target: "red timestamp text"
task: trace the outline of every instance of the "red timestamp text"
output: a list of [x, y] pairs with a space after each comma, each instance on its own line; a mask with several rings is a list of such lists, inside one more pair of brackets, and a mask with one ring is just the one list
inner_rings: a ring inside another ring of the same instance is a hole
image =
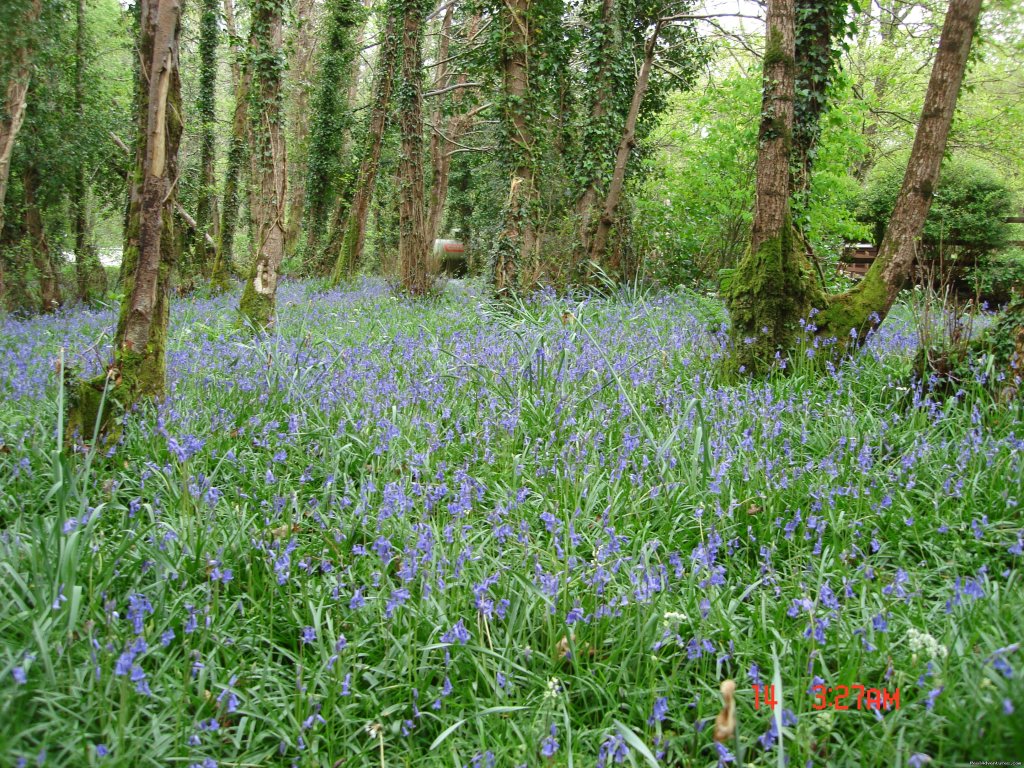
[[[898, 687], [891, 692], [886, 689], [868, 688], [860, 684], [829, 686], [820, 684], [812, 687], [811, 692], [815, 698], [812, 708], [816, 710], [831, 708], [838, 711], [855, 709], [859, 710], [900, 709], [900, 691]], [[775, 686], [771, 685], [761, 686], [753, 684], [754, 696], [754, 707], [756, 711], [762, 706], [774, 710], [777, 704], [775, 697]]]

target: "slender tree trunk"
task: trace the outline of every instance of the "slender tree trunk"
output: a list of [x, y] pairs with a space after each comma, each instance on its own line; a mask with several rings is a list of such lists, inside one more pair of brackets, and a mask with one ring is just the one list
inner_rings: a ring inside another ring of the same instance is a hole
[[426, 241], [423, 128], [422, 105], [422, 47], [426, 10], [423, 0], [395, 0], [397, 6], [402, 9], [401, 76], [396, 107], [400, 115], [401, 147], [399, 163], [399, 246], [402, 283], [406, 292], [415, 297], [429, 292], [430, 280], [427, 270], [428, 245]]
[[347, 217], [340, 209], [335, 213], [331, 251], [338, 253], [331, 279], [332, 285], [337, 285], [343, 276], [355, 274], [359, 267], [365, 243], [367, 218], [376, 184], [385, 132], [394, 84], [398, 50], [396, 43], [397, 33], [397, 23], [393, 13], [389, 12], [385, 23], [373, 86], [372, 107], [367, 127], [357, 180], [351, 204], [347, 208]]
[[275, 300], [279, 269], [284, 255], [287, 164], [282, 122], [281, 89], [283, 74], [281, 3], [277, 0], [253, 0], [252, 47], [254, 54], [251, 113], [253, 182], [255, 187], [252, 204], [252, 225], [255, 255], [240, 305], [241, 312], [254, 327], [263, 329], [272, 325], [275, 315]]
[[[609, 71], [614, 53], [616, 39], [615, 10], [615, 0], [602, 0], [600, 24], [599, 25], [600, 35], [597, 45], [597, 60], [591, 93], [590, 121], [586, 129], [582, 149], [584, 153], [595, 152], [593, 144], [599, 137], [598, 132], [607, 127], [605, 118], [608, 112], [610, 75]], [[583, 253], [590, 254], [592, 228], [600, 193], [601, 177], [599, 168], [595, 168], [576, 204], [576, 211], [580, 221], [580, 240]]]
[[911, 274], [920, 236], [938, 184], [941, 165], [980, 10], [981, 0], [950, 0], [911, 154], [901, 189], [875, 261], [862, 281], [849, 292], [833, 297], [819, 319], [820, 332], [837, 336], [843, 345], [862, 343], [873, 319], [878, 322], [885, 318]]
[[25, 226], [29, 237], [33, 264], [37, 273], [40, 292], [40, 310], [44, 313], [52, 312], [62, 304], [58, 273], [55, 267], [46, 237], [38, 200], [39, 178], [37, 170], [33, 165], [28, 165], [22, 176], [25, 210]]
[[177, 155], [182, 131], [178, 49], [181, 9], [180, 0], [140, 0], [139, 57], [140, 131], [124, 252], [125, 293], [114, 341], [113, 360], [107, 374], [83, 383], [73, 391], [68, 433], [89, 437], [99, 417], [105, 384], [110, 383], [101, 426], [108, 424], [113, 403], [123, 410], [142, 399], [163, 396], [166, 377], [166, 340], [169, 311], [170, 275], [173, 268], [175, 183], [178, 173]]
[[609, 236], [621, 198], [627, 165], [632, 151], [636, 143], [636, 130], [640, 109], [648, 88], [658, 38], [661, 28], [661, 23], [657, 22], [645, 45], [644, 58], [634, 87], [634, 91], [618, 148], [612, 175], [602, 208], [601, 214], [590, 246], [589, 259], [596, 264], [603, 262]]
[[335, 255], [324, 242], [330, 231], [329, 225], [337, 205], [347, 206], [346, 190], [339, 183], [343, 170], [342, 150], [351, 127], [351, 105], [347, 102], [348, 82], [357, 53], [353, 39], [362, 19], [362, 9], [358, 0], [331, 0], [327, 10], [326, 36], [321, 49], [320, 68], [312, 111], [306, 186], [306, 214], [305, 218], [307, 266], [311, 272], [322, 274], [327, 272]]
[[248, 106], [251, 83], [251, 69], [247, 66], [243, 66], [236, 84], [231, 136], [221, 198], [220, 222], [211, 279], [214, 290], [225, 291], [230, 281], [234, 236], [236, 231], [240, 201], [240, 184], [248, 153]]
[[194, 244], [192, 269], [193, 275], [187, 276], [189, 280], [195, 275], [206, 279], [210, 277], [216, 249], [211, 247], [205, 236], [209, 235], [216, 242], [218, 238], [219, 222], [217, 207], [215, 166], [216, 126], [216, 97], [217, 51], [219, 40], [219, 0], [202, 0], [199, 49], [200, 57], [200, 76], [197, 112], [201, 125], [200, 178], [200, 193], [196, 213], [196, 223], [197, 237]]
[[[445, 97], [443, 94], [435, 97], [431, 123], [431, 133], [429, 145], [429, 153], [431, 164], [431, 182], [426, 230], [428, 243], [432, 244], [437, 239], [447, 190], [448, 168], [450, 164], [449, 146], [450, 142], [442, 133], [442, 123], [444, 111]], [[451, 3], [446, 7], [439, 27], [436, 54], [437, 64], [433, 89], [438, 90], [447, 87], [450, 83], [447, 60], [449, 55], [451, 30], [455, 4]]]
[[776, 364], [777, 355], [786, 355], [794, 346], [800, 322], [822, 298], [792, 222], [790, 203], [791, 181], [789, 164], [792, 147], [795, 89], [795, 0], [769, 0], [767, 12], [767, 34], [763, 73], [763, 97], [756, 168], [756, 195], [750, 248], [740, 261], [725, 294], [731, 319], [732, 367], [739, 373], [763, 374]]
[[[72, 204], [74, 221], [77, 292], [79, 300], [87, 302], [94, 290], [101, 295], [106, 289], [106, 274], [100, 262], [95, 248], [91, 242], [88, 212], [88, 195], [87, 170], [84, 163], [80, 160], [76, 163], [72, 193]], [[85, 72], [87, 64], [86, 17], [86, 0], [78, 0], [76, 12], [76, 47], [74, 96], [77, 122], [82, 131], [85, 127]]]
[[[31, 43], [33, 31], [40, 17], [42, 5], [40, 0], [31, 0], [22, 23], [25, 31], [25, 40], [13, 51], [2, 112], [0, 112], [0, 232], [3, 228], [6, 195], [8, 186], [11, 160], [14, 144], [24, 120], [27, 94], [32, 74], [32, 66], [34, 51]], [[0, 260], [0, 309], [5, 304], [5, 286], [2, 260]]]
[[286, 237], [286, 254], [294, 254], [301, 230], [305, 205], [305, 185], [307, 170], [307, 159], [309, 132], [308, 123], [309, 98], [316, 40], [314, 36], [314, 0], [296, 0], [296, 32], [294, 38], [294, 53], [291, 65], [293, 86], [291, 102], [291, 114], [292, 142], [289, 154], [289, 197]]
[[536, 213], [535, 164], [534, 151], [535, 137], [531, 122], [532, 113], [528, 61], [528, 55], [533, 43], [529, 0], [506, 0], [498, 20], [504, 27], [504, 40], [500, 55], [503, 86], [502, 118], [504, 153], [511, 169], [509, 191], [503, 211], [503, 228], [497, 239], [493, 256], [492, 277], [495, 294], [502, 296], [522, 290], [523, 273], [532, 276], [538, 241], [535, 220]]

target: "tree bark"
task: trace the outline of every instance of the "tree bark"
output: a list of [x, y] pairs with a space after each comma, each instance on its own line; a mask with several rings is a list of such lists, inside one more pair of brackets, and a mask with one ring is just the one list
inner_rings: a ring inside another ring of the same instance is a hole
[[876, 258], [867, 274], [855, 288], [832, 298], [819, 320], [819, 332], [837, 337], [843, 346], [862, 343], [869, 328], [885, 318], [912, 272], [918, 242], [938, 184], [941, 165], [981, 6], [981, 0], [950, 0], [911, 154], [900, 192]]
[[[106, 275], [95, 248], [91, 242], [88, 214], [88, 189], [86, 164], [79, 158], [74, 173], [74, 185], [72, 191], [72, 205], [74, 220], [76, 276], [78, 299], [86, 303], [94, 291], [101, 294], [106, 291]], [[80, 130], [85, 128], [85, 75], [87, 60], [86, 0], [78, 0], [76, 10], [76, 50], [74, 92], [76, 116]]]
[[636, 143], [636, 130], [640, 109], [648, 88], [658, 38], [661, 28], [661, 21], [655, 23], [654, 29], [645, 45], [644, 58], [634, 88], [632, 99], [623, 129], [623, 134], [618, 147], [612, 175], [604, 201], [600, 218], [594, 233], [588, 257], [592, 263], [599, 264], [603, 261], [610, 232], [615, 220], [615, 215], [620, 202], [629, 157]]
[[310, 84], [316, 39], [314, 35], [314, 0], [296, 0], [296, 30], [294, 38], [294, 53], [291, 65], [293, 87], [291, 103], [292, 150], [289, 154], [289, 198], [285, 250], [288, 255], [294, 253], [301, 233], [305, 203], [305, 178], [307, 171], [307, 145], [309, 137], [308, 118]]
[[397, 22], [393, 14], [389, 12], [385, 23], [373, 86], [373, 100], [367, 127], [357, 180], [351, 204], [347, 208], [347, 215], [338, 208], [334, 216], [331, 252], [338, 253], [330, 284], [337, 285], [343, 276], [355, 274], [359, 267], [365, 243], [367, 218], [376, 184], [388, 115], [394, 84], [398, 50], [396, 43], [397, 33]]
[[241, 313], [256, 329], [265, 329], [272, 325], [275, 317], [275, 300], [279, 269], [284, 256], [287, 168], [280, 94], [283, 74], [281, 3], [277, 0], [254, 0], [252, 22], [253, 78], [250, 110], [252, 141], [251, 154], [253, 170], [252, 226], [255, 254], [240, 304]]
[[25, 209], [25, 225], [30, 241], [30, 246], [33, 264], [36, 272], [40, 291], [40, 311], [44, 313], [52, 312], [62, 304], [62, 300], [58, 274], [54, 264], [46, 236], [38, 200], [39, 184], [39, 176], [37, 170], [32, 164], [25, 168], [22, 178]]
[[[34, 51], [31, 43], [33, 30], [39, 20], [42, 6], [41, 0], [31, 0], [22, 23], [26, 38], [13, 52], [4, 102], [4, 110], [0, 117], [0, 232], [4, 227], [6, 193], [8, 188], [11, 160], [14, 144], [24, 120], [28, 88], [31, 80]], [[0, 309], [4, 304], [6, 295], [2, 260], [0, 260]]]
[[398, 0], [397, 5], [403, 8], [401, 74], [396, 105], [400, 115], [401, 149], [399, 163], [399, 245], [402, 285], [408, 294], [418, 296], [426, 294], [431, 286], [427, 268], [428, 246], [426, 240], [422, 97], [422, 44], [426, 11], [423, 0]]
[[730, 283], [724, 292], [731, 319], [732, 353], [729, 366], [733, 372], [759, 375], [768, 372], [780, 357], [787, 355], [795, 346], [800, 320], [809, 316], [811, 307], [823, 299], [792, 222], [790, 203], [791, 179], [789, 166], [794, 118], [795, 80], [795, 0], [768, 0], [766, 47], [763, 69], [763, 96], [756, 167], [756, 194], [750, 247], [737, 265]]
[[[166, 375], [166, 340], [169, 311], [170, 276], [175, 252], [174, 223], [175, 183], [178, 172], [177, 156], [182, 130], [178, 49], [181, 11], [180, 0], [141, 0], [140, 8], [138, 85], [140, 131], [124, 247], [125, 294], [114, 339], [113, 362], [105, 375], [81, 383], [72, 393], [68, 425], [69, 435], [91, 436], [93, 429], [109, 425], [113, 402], [122, 410], [144, 398], [160, 397], [164, 394]], [[108, 382], [111, 390], [103, 394]], [[99, 413], [105, 400], [102, 419]]]
[[500, 54], [503, 94], [502, 113], [504, 154], [511, 170], [509, 189], [503, 212], [503, 229], [496, 240], [492, 266], [492, 280], [495, 293], [499, 296], [515, 293], [523, 288], [524, 272], [532, 280], [538, 242], [535, 220], [536, 213], [535, 164], [535, 135], [530, 123], [532, 116], [528, 61], [528, 54], [533, 44], [529, 0], [506, 0], [501, 10], [499, 21], [504, 27], [504, 40]]

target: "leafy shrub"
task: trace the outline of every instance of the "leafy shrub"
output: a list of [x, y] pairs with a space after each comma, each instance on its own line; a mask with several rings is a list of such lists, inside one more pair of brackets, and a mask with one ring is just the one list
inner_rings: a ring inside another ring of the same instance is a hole
[[[1014, 208], [1013, 194], [1006, 180], [991, 166], [972, 159], [952, 157], [943, 164], [940, 180], [922, 236], [922, 245], [926, 256], [932, 258], [938, 255], [977, 258], [1004, 248], [1009, 237], [1009, 227], [1004, 221]], [[906, 166], [904, 162], [894, 162], [877, 165], [870, 175], [859, 205], [858, 218], [871, 225], [875, 246], [880, 244], [900, 190]]]

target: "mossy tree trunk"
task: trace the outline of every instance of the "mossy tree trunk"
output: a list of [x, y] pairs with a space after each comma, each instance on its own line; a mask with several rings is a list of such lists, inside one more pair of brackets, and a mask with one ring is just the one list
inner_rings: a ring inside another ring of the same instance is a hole
[[846, 293], [831, 297], [826, 308], [818, 318], [819, 333], [838, 338], [843, 348], [862, 343], [871, 327], [884, 319], [911, 275], [918, 244], [939, 178], [940, 169], [981, 6], [981, 0], [950, 0], [913, 146], [900, 192], [876, 258], [868, 272], [858, 285]]
[[250, 90], [251, 156], [253, 171], [253, 192], [251, 206], [254, 256], [239, 307], [245, 319], [257, 329], [265, 329], [272, 325], [275, 315], [275, 299], [280, 267], [284, 255], [287, 164], [283, 127], [282, 95], [281, 91], [284, 68], [282, 48], [282, 26], [283, 0], [254, 0], [252, 8], [252, 27], [251, 42], [253, 65], [253, 82]]
[[424, 295], [430, 289], [430, 277], [427, 270], [428, 246], [426, 239], [423, 127], [422, 104], [422, 46], [427, 9], [425, 0], [393, 0], [402, 22], [400, 77], [396, 91], [396, 106], [399, 116], [401, 147], [399, 162], [399, 248], [402, 284], [405, 291], [412, 296]]
[[735, 372], [759, 375], [769, 371], [779, 356], [784, 356], [795, 346], [800, 321], [821, 298], [792, 222], [790, 161], [794, 113], [795, 83], [795, 0], [768, 0], [766, 47], [763, 69], [763, 96], [756, 167], [756, 197], [750, 248], [740, 261], [725, 292], [726, 303], [730, 314], [732, 350], [730, 366]]
[[[114, 340], [113, 359], [105, 375], [80, 383], [71, 393], [68, 433], [90, 438], [93, 428], [106, 428], [111, 422], [111, 416], [146, 398], [162, 397], [166, 385], [166, 342], [169, 311], [170, 278], [175, 250], [174, 221], [175, 180], [178, 174], [177, 156], [182, 132], [178, 49], [181, 11], [181, 0], [140, 0], [138, 85], [139, 131], [124, 248], [125, 293]], [[109, 384], [101, 419], [99, 407]]]
[[367, 221], [380, 167], [381, 156], [395, 79], [395, 71], [398, 59], [398, 33], [397, 20], [391, 12], [387, 12], [372, 89], [372, 103], [361, 155], [360, 165], [351, 202], [345, 209], [337, 207], [332, 221], [330, 253], [337, 253], [334, 269], [331, 276], [331, 285], [337, 285], [344, 276], [350, 276], [357, 273], [365, 244]]

